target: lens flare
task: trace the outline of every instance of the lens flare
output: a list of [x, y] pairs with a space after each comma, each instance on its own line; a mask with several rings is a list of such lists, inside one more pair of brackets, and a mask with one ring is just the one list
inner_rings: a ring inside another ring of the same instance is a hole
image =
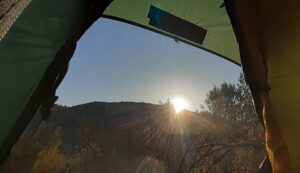
[[171, 100], [171, 104], [172, 104], [176, 112], [177, 113], [178, 113], [187, 108], [188, 106], [188, 104], [186, 100], [180, 97], [177, 97]]

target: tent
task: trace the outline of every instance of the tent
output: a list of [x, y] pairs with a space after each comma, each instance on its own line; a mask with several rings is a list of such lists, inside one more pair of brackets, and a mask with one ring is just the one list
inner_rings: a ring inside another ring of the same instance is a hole
[[113, 0], [0, 0], [0, 101], [0, 160], [1, 164], [6, 159], [12, 146], [17, 140], [38, 109], [45, 119], [49, 114], [51, 107], [56, 100], [55, 91], [66, 74], [69, 62], [76, 47], [76, 43], [84, 32], [101, 16], [129, 23], [170, 37], [215, 54], [234, 63], [242, 66], [248, 84], [252, 93], [258, 115], [265, 127], [266, 146], [273, 173], [299, 172], [300, 168], [300, 142], [299, 125], [300, 115], [299, 99], [300, 77], [299, 69], [300, 59], [296, 56], [300, 45], [300, 22], [296, 22], [300, 15], [298, 8], [299, 2], [295, 0], [278, 1], [262, 0], [202, 0]]

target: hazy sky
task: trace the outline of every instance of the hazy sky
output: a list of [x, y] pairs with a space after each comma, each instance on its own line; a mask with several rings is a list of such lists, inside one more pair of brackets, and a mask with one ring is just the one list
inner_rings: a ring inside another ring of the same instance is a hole
[[76, 51], [71, 61], [69, 70], [64, 80], [57, 91], [59, 98], [58, 103], [71, 106], [73, 105], [95, 101], [115, 102], [120, 101], [131, 101], [156, 103], [160, 100], [164, 101], [168, 98], [172, 98], [178, 96], [185, 98], [188, 102], [191, 110], [198, 109], [203, 102], [207, 93], [212, 87], [226, 81], [236, 83], [241, 69], [236, 65], [216, 56], [181, 42], [177, 43], [172, 39], [162, 35], [124, 23], [108, 19], [100, 19], [85, 33], [78, 43]]

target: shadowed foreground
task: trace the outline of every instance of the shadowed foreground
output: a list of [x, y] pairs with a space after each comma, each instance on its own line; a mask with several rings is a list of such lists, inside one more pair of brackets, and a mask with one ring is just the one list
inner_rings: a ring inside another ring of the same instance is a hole
[[216, 172], [227, 167], [229, 172], [238, 165], [238, 171], [245, 167], [253, 167], [247, 172], [254, 172], [264, 155], [263, 142], [254, 136], [256, 125], [252, 123], [242, 131], [231, 131], [227, 126], [226, 120], [212, 117], [208, 112], [197, 113], [185, 110], [177, 114], [169, 104], [157, 105], [142, 103], [110, 103], [94, 102], [86, 104], [70, 107], [56, 106], [50, 118], [36, 129], [39, 119], [39, 115], [35, 118], [13, 150], [9, 159], [2, 168], [1, 172], [44, 173], [52, 172], [63, 173], [72, 172], [76, 173], [111, 172], [117, 173], [148, 172], [158, 173], [203, 171]]

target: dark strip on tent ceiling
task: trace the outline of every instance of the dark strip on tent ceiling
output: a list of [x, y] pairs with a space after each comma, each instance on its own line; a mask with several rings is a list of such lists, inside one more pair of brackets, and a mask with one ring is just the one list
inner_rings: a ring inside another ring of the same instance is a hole
[[206, 35], [207, 31], [207, 30], [192, 23], [182, 19], [152, 5], [151, 4], [148, 15], [149, 21], [149, 25], [153, 26], [160, 29], [175, 35], [177, 35], [188, 40], [190, 40], [201, 45], [202, 45]]

